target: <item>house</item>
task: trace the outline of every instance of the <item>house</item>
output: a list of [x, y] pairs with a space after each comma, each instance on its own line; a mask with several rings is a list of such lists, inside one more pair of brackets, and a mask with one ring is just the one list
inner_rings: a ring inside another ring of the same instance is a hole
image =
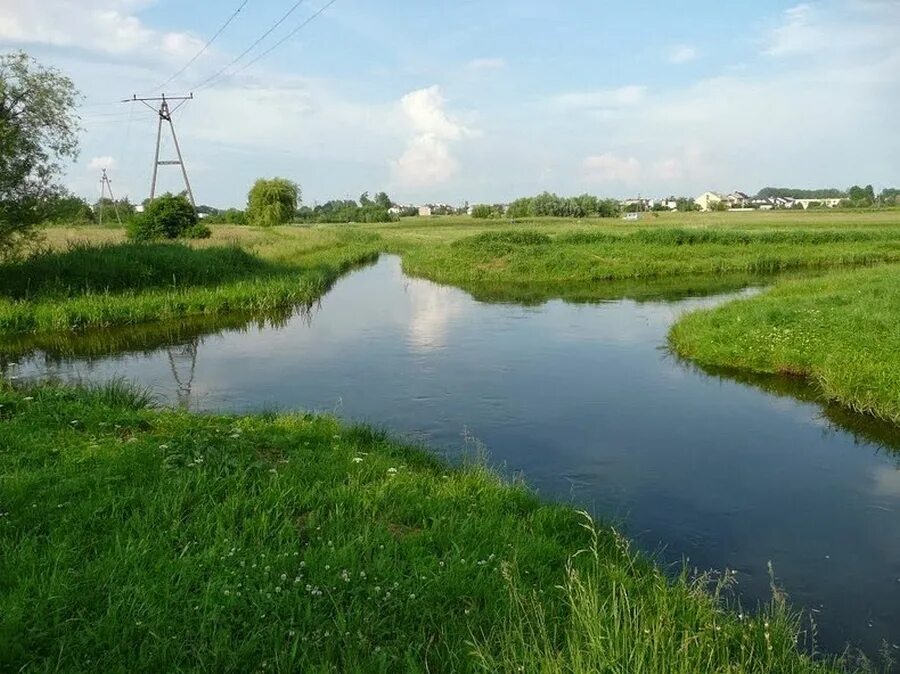
[[720, 193], [708, 191], [697, 197], [694, 201], [700, 208], [703, 211], [710, 211], [718, 204], [726, 200]]
[[752, 199], [745, 193], [739, 191], [735, 191], [725, 197], [725, 200], [728, 202], [729, 208], [746, 208]]
[[839, 198], [823, 198], [819, 199], [796, 199], [794, 203], [799, 203], [804, 209], [808, 209], [812, 203], [823, 206], [827, 208], [836, 208], [840, 203], [843, 200]]
[[630, 212], [623, 215], [623, 219], [627, 221], [638, 221], [640, 218], [640, 212]]
[[418, 210], [418, 215], [421, 217], [431, 217], [433, 213], [431, 206], [425, 205], [427, 206], [420, 206]]

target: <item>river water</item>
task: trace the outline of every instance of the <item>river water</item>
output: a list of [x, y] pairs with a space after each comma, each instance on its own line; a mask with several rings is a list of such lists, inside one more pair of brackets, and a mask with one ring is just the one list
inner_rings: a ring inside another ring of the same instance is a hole
[[742, 380], [700, 370], [675, 358], [664, 348], [668, 326], [685, 311], [722, 302], [733, 295], [661, 301], [622, 300], [577, 304], [555, 300], [529, 305], [479, 303], [463, 291], [403, 276], [398, 258], [388, 257], [341, 280], [317, 307], [273, 322], [233, 320], [229, 323], [122, 330], [15, 347], [18, 352], [0, 359], [7, 376], [22, 378], [45, 376], [92, 381], [122, 377], [150, 387], [163, 401], [205, 411], [313, 409], [381, 426], [404, 438], [422, 442], [451, 459], [479, 451], [504, 472], [519, 473], [545, 497], [570, 502], [614, 522], [664, 563], [737, 572], [739, 598], [747, 608], [770, 599], [769, 561], [780, 587], [815, 621], [819, 650], [841, 651], [847, 643], [875, 655], [885, 642], [900, 644], [900, 437], [891, 429], [819, 404], [801, 385], [773, 379]]

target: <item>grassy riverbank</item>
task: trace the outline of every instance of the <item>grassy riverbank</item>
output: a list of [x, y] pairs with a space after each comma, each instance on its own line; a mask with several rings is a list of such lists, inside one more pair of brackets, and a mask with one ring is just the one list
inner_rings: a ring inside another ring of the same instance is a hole
[[0, 670], [70, 671], [498, 671], [561, 672], [836, 671], [836, 663], [813, 662], [797, 650], [798, 624], [777, 598], [762, 616], [747, 617], [726, 609], [710, 584], [666, 575], [608, 527], [596, 528], [571, 508], [541, 503], [521, 485], [507, 484], [477, 465], [453, 470], [370, 429], [344, 427], [333, 419], [307, 416], [198, 416], [147, 407], [144, 398], [119, 385], [91, 390], [46, 386], [0, 391]]
[[377, 237], [351, 231], [331, 233], [312, 245], [297, 242], [264, 258], [234, 244], [195, 248], [179, 244], [77, 243], [62, 250], [47, 250], [16, 263], [0, 265], [0, 332], [9, 335], [128, 325], [201, 316], [223, 315], [239, 312], [269, 313], [280, 308], [311, 304], [320, 298], [341, 275], [355, 266], [377, 258]]
[[816, 279], [783, 282], [758, 297], [736, 301], [715, 309], [697, 312], [682, 318], [671, 330], [670, 343], [677, 353], [701, 364], [759, 372], [788, 374], [808, 378], [825, 399], [838, 402], [852, 409], [900, 424], [900, 265], [892, 265], [827, 275]]

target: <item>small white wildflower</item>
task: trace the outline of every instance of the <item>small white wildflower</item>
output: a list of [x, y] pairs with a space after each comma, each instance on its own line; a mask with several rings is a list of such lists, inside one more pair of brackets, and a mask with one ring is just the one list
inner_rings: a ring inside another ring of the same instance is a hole
[[354, 463], [361, 463], [363, 460], [363, 458], [361, 457], [354, 457], [353, 460]]

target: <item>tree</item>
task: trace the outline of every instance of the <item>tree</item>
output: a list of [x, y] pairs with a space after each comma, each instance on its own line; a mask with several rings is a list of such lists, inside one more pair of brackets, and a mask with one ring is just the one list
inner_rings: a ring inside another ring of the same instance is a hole
[[154, 199], [147, 204], [143, 213], [130, 224], [128, 235], [134, 241], [149, 241], [163, 239], [194, 238], [209, 238], [210, 229], [200, 222], [195, 208], [185, 196], [167, 193]]
[[248, 195], [247, 218], [250, 224], [258, 226], [270, 226], [286, 224], [294, 218], [301, 198], [300, 188], [296, 183], [284, 178], [275, 178], [271, 179], [260, 179], [255, 182]]
[[384, 192], [380, 192], [376, 194], [374, 201], [375, 205], [382, 209], [389, 210], [393, 205], [391, 200], [388, 195]]
[[74, 109], [79, 96], [71, 80], [58, 70], [42, 66], [22, 51], [0, 56], [0, 256], [10, 254], [43, 217], [41, 205], [64, 192], [57, 182], [62, 172], [63, 162], [77, 158], [79, 121]]
[[373, 205], [374, 203], [369, 197], [369, 192], [367, 191], [360, 196], [359, 202], [361, 207], [365, 208]]
[[94, 221], [94, 212], [90, 205], [83, 199], [62, 190], [59, 194], [45, 201], [42, 205], [42, 219], [54, 223], [74, 225], [86, 224]]

